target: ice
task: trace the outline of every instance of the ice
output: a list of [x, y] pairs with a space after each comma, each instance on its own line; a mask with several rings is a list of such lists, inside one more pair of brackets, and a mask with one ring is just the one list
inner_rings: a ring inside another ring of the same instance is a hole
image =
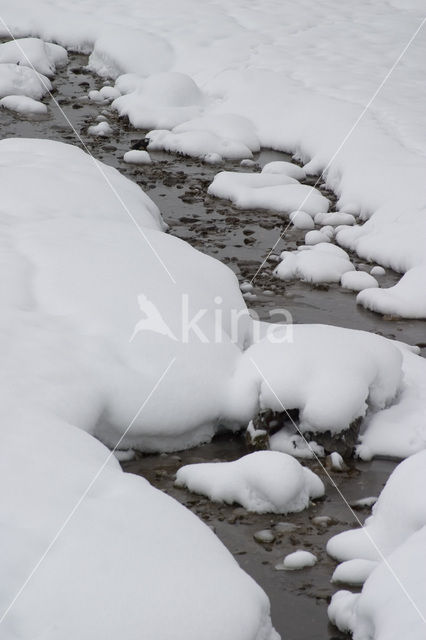
[[52, 87], [50, 80], [46, 77], [30, 68], [12, 63], [4, 63], [0, 65], [0, 97], [23, 95], [38, 100], [44, 96]]
[[297, 251], [289, 252], [286, 251], [281, 254], [281, 261], [274, 271], [274, 275], [283, 280], [290, 280], [297, 279], [315, 284], [324, 283], [340, 282], [342, 275], [355, 270], [346, 253], [333, 245], [331, 250], [327, 248], [328, 245], [321, 242], [312, 246], [305, 246], [299, 247]]
[[285, 556], [282, 563], [275, 566], [275, 568], [279, 570], [300, 570], [307, 567], [311, 567], [315, 565], [317, 561], [317, 557], [313, 554], [305, 550], [298, 550]]
[[301, 209], [307, 213], [313, 215], [317, 212], [328, 208], [329, 204], [328, 200], [315, 189], [298, 183], [295, 179], [282, 173], [246, 173], [225, 171], [217, 174], [208, 189], [208, 193], [217, 197], [229, 199], [238, 207], [244, 209], [269, 209], [279, 212], [288, 214], [293, 211]]
[[0, 99], [0, 105], [7, 109], [23, 115], [43, 115], [47, 113], [47, 105], [32, 98], [22, 95], [10, 95]]
[[298, 166], [294, 163], [283, 161], [273, 161], [265, 164], [262, 170], [262, 173], [282, 174], [294, 178], [299, 181], [306, 179], [306, 174], [303, 168]]
[[368, 309], [384, 315], [399, 316], [405, 318], [411, 318], [415, 319], [426, 318], [426, 266], [419, 267], [408, 270], [398, 283], [392, 287], [388, 288], [383, 288], [372, 291], [362, 291], [357, 297], [357, 303]]
[[12, 63], [26, 67], [30, 67], [41, 74], [50, 77], [54, 76], [56, 69], [62, 67], [68, 63], [68, 55], [66, 50], [62, 47], [56, 44], [45, 42], [38, 38], [20, 38], [0, 44], [0, 64], [7, 63]]
[[186, 487], [191, 491], [205, 495], [215, 502], [238, 503], [249, 511], [259, 513], [283, 513], [298, 512], [308, 507], [310, 500], [324, 495], [324, 486], [319, 477], [299, 463], [295, 458], [283, 453], [271, 451], [259, 451], [247, 455], [233, 462], [192, 464], [180, 468], [177, 473], [176, 486]]
[[343, 288], [348, 289], [352, 291], [359, 292], [366, 289], [376, 288], [379, 286], [377, 280], [371, 275], [363, 271], [351, 271], [343, 274], [341, 278], [341, 284]]
[[151, 164], [152, 162], [151, 158], [148, 152], [141, 150], [131, 150], [124, 153], [123, 159], [126, 163], [135, 164]]

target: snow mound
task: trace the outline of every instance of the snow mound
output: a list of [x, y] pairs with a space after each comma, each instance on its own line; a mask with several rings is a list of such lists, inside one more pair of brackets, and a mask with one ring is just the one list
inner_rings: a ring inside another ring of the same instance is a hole
[[127, 222], [132, 225], [129, 215], [115, 195], [114, 190], [118, 193], [129, 213], [140, 226], [155, 229], [164, 228], [158, 208], [144, 193], [138, 186], [123, 176], [115, 169], [93, 159], [77, 147], [48, 140], [24, 139], [5, 139], [0, 142], [0, 157], [3, 187], [2, 192], [3, 210], [13, 212], [13, 217], [33, 221], [51, 218], [63, 219], [70, 217], [85, 219], [94, 218]]
[[355, 218], [352, 214], [340, 212], [336, 212], [326, 213], [320, 212], [315, 217], [315, 223], [318, 224], [330, 226], [335, 227], [342, 225], [354, 225], [356, 222]]
[[47, 113], [47, 105], [30, 97], [21, 95], [10, 95], [0, 99], [0, 105], [7, 109], [23, 115], [43, 115]]
[[357, 292], [370, 288], [376, 288], [379, 286], [377, 280], [371, 275], [366, 272], [360, 271], [351, 271], [343, 274], [341, 278], [341, 285], [343, 288], [351, 290]]
[[44, 96], [52, 87], [50, 80], [45, 76], [27, 67], [10, 63], [0, 64], [0, 98], [8, 96], [24, 95], [32, 98], [38, 100]]
[[304, 568], [314, 566], [317, 562], [317, 557], [313, 554], [305, 550], [298, 550], [291, 553], [284, 557], [282, 564], [277, 565], [275, 569], [290, 570], [300, 570]]
[[313, 230], [308, 232], [305, 236], [305, 244], [308, 245], [313, 246], [317, 244], [331, 242], [331, 238], [330, 234], [320, 230]]
[[[271, 625], [268, 598], [250, 577], [241, 570], [232, 556], [210, 529], [188, 510], [140, 477], [123, 473], [117, 461], [101, 443], [70, 424], [24, 409], [14, 414], [9, 429], [2, 429], [0, 455], [1, 510], [3, 519], [0, 570], [9, 577], [2, 587], [3, 609], [11, 602], [89, 486], [90, 490], [74, 512], [36, 571], [2, 622], [3, 637], [29, 640], [36, 635], [48, 639], [120, 637], [124, 634], [132, 640], [145, 636], [165, 640], [199, 640], [200, 634], [208, 640], [280, 640]], [[23, 465], [15, 465], [18, 458]]]
[[225, 171], [217, 174], [208, 189], [208, 193], [214, 196], [230, 200], [238, 207], [244, 209], [268, 209], [288, 214], [292, 211], [301, 209], [307, 213], [313, 215], [317, 212], [328, 208], [329, 204], [328, 200], [315, 189], [298, 183], [295, 179], [284, 174], [274, 173], [246, 173]]
[[245, 157], [251, 158], [253, 152], [259, 151], [260, 147], [259, 141], [249, 120], [230, 114], [223, 114], [215, 116], [206, 116], [192, 119], [177, 126], [171, 131], [152, 131], [147, 134], [150, 140], [149, 149], [161, 149], [190, 156], [204, 158], [207, 162], [213, 158], [218, 162], [224, 158], [236, 160]]
[[173, 60], [173, 47], [160, 35], [129, 27], [110, 26], [102, 28], [102, 34], [96, 38], [93, 50], [89, 58], [88, 68], [103, 77], [110, 77], [114, 79], [125, 73], [135, 73], [142, 77], [157, 73], [166, 71], [171, 67]]
[[403, 276], [399, 282], [392, 287], [385, 289], [362, 291], [357, 297], [357, 303], [371, 310], [384, 315], [391, 315], [404, 318], [421, 319], [426, 319], [426, 266], [420, 266], [409, 270]]
[[309, 230], [314, 229], [315, 225], [311, 215], [303, 211], [300, 210], [298, 211], [291, 212], [289, 217], [294, 227], [300, 229]]
[[152, 162], [151, 158], [148, 152], [141, 150], [130, 150], [124, 154], [123, 158], [124, 162], [131, 164], [151, 164]]
[[314, 284], [340, 282], [342, 275], [355, 269], [344, 251], [334, 245], [325, 244], [321, 242], [312, 246], [305, 246], [299, 247], [297, 251], [289, 252], [286, 251], [281, 253], [281, 262], [275, 269], [273, 273], [277, 277], [283, 280], [292, 280], [297, 279]]
[[93, 125], [88, 127], [88, 134], [90, 135], [102, 137], [109, 137], [113, 131], [109, 123], [105, 121], [100, 121], [97, 125]]
[[401, 463], [391, 475], [363, 528], [338, 534], [328, 542], [327, 551], [333, 556], [346, 561], [336, 569], [335, 575], [341, 573], [345, 579], [358, 570], [368, 575], [360, 595], [342, 591], [334, 595], [329, 608], [329, 619], [342, 630], [352, 631], [354, 638], [371, 637], [377, 640], [397, 640], [409, 629], [410, 638], [420, 639], [424, 637], [424, 619], [426, 615], [424, 573], [426, 565], [426, 511], [423, 488], [426, 478], [426, 451], [422, 451]]
[[338, 433], [347, 428], [357, 417], [365, 416], [368, 406], [373, 412], [382, 409], [394, 400], [400, 388], [402, 375], [401, 367], [402, 357], [399, 349], [388, 340], [370, 333], [323, 325], [293, 325], [290, 340], [285, 327], [276, 326], [273, 334], [248, 348], [243, 354], [234, 377], [235, 397], [248, 397], [254, 384], [258, 386], [259, 408], [282, 412], [284, 407], [288, 410], [299, 409], [299, 426], [302, 431], [328, 431]]
[[205, 463], [187, 465], [177, 470], [176, 485], [204, 495], [215, 502], [238, 503], [250, 512], [265, 513], [288, 513], [301, 511], [309, 506], [310, 499], [321, 497], [324, 493], [324, 486], [319, 477], [302, 465], [294, 458], [284, 453], [269, 451], [259, 451], [247, 455], [233, 462]]
[[62, 47], [56, 44], [45, 42], [38, 38], [21, 38], [4, 43], [0, 45], [0, 64], [7, 63], [13, 63], [20, 66], [31, 67], [41, 74], [50, 77], [54, 76], [56, 69], [65, 66], [68, 61], [68, 55], [66, 50]]
[[[146, 79], [136, 78], [132, 75], [125, 75], [117, 80], [116, 87], [120, 92], [126, 94], [119, 97], [112, 103], [112, 107], [117, 110], [120, 116], [127, 116], [133, 127], [147, 129], [171, 129], [181, 123], [196, 117], [200, 114], [203, 101], [203, 96], [197, 84], [187, 75], [176, 72], [153, 73]], [[153, 137], [151, 132], [148, 137]]]
[[284, 161], [273, 161], [265, 164], [262, 170], [262, 173], [266, 173], [279, 174], [286, 175], [300, 181], [306, 179], [306, 174], [303, 168], [293, 163]]

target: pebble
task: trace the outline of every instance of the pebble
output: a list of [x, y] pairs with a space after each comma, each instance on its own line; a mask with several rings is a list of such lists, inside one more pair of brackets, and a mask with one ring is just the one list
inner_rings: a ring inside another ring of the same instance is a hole
[[261, 530], [255, 533], [254, 532], [253, 538], [254, 536], [255, 541], [260, 543], [265, 544], [273, 543], [275, 539], [275, 536], [271, 530], [267, 529], [263, 530]]

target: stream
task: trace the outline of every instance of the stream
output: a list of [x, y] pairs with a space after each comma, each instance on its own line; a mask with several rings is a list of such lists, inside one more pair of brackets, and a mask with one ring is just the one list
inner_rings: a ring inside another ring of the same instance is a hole
[[[236, 459], [247, 453], [244, 437], [232, 434], [218, 434], [211, 443], [178, 454], [136, 455], [135, 459], [121, 463], [125, 471], [141, 475], [186, 506], [211, 526], [239, 563], [264, 589], [271, 600], [273, 625], [288, 640], [329, 640], [346, 637], [328, 623], [326, 609], [331, 596], [337, 588], [329, 582], [335, 565], [325, 552], [325, 544], [332, 535], [357, 524], [352, 513], [317, 463], [306, 463], [324, 479], [327, 496], [303, 512], [286, 516], [250, 514], [235, 506], [212, 503], [204, 498], [174, 487], [174, 474], [181, 465], [195, 462]], [[54, 81], [54, 96], [94, 157], [116, 168], [141, 186], [159, 207], [171, 233], [187, 241], [195, 247], [227, 264], [242, 282], [251, 279], [288, 222], [275, 212], [254, 210], [240, 211], [227, 201], [208, 196], [207, 188], [217, 171], [225, 169], [247, 171], [234, 161], [213, 167], [197, 160], [163, 153], [150, 153], [154, 164], [138, 166], [126, 164], [122, 159], [125, 152], [145, 136], [145, 132], [133, 129], [124, 119], [120, 120], [108, 104], [93, 103], [86, 96], [91, 89], [98, 89], [106, 83], [85, 69], [87, 56], [71, 52], [68, 67], [58, 71]], [[273, 308], [288, 308], [296, 323], [323, 323], [370, 331], [420, 346], [426, 356], [426, 321], [388, 320], [357, 306], [354, 294], [334, 285], [318, 288], [299, 282], [284, 283], [272, 276], [277, 256], [284, 248], [291, 250], [303, 243], [304, 232], [291, 227], [254, 282], [254, 296], [246, 302], [263, 320]], [[25, 137], [48, 138], [82, 146], [52, 99], [46, 96], [48, 115], [36, 118], [21, 117], [3, 109], [0, 113], [0, 132], [2, 137]], [[395, 465], [395, 461], [378, 459], [371, 462], [352, 461], [347, 471], [329, 473], [349, 503], [361, 498], [378, 495]], [[284, 555], [299, 548], [307, 549], [318, 555], [317, 566], [294, 572], [278, 571], [274, 568]], [[272, 544], [261, 544], [255, 541], [253, 534], [283, 521], [293, 524], [285, 533], [278, 535]], [[88, 136], [87, 129], [101, 115], [106, 116], [114, 133], [106, 138]], [[291, 156], [270, 150], [263, 150], [255, 159], [259, 167], [273, 160], [292, 160]], [[388, 270], [379, 283], [389, 287], [399, 279], [399, 275]], [[324, 515], [332, 517], [328, 526], [314, 524], [313, 518]], [[369, 509], [356, 512], [362, 522], [369, 514]], [[322, 188], [323, 193], [335, 204], [334, 195]], [[362, 261], [352, 255], [353, 262], [363, 269]]]

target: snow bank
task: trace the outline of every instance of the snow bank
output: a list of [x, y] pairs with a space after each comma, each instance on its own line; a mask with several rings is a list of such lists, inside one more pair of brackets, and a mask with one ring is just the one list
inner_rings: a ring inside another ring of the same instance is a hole
[[216, 116], [194, 118], [174, 127], [172, 131], [162, 130], [149, 132], [147, 137], [151, 140], [148, 149], [157, 150], [164, 150], [194, 157], [204, 158], [208, 161], [215, 157], [218, 162], [223, 158], [230, 159], [251, 158], [253, 152], [259, 151], [260, 145], [252, 124], [247, 119], [231, 114], [223, 114]]
[[34, 70], [45, 76], [51, 77], [54, 76], [56, 69], [65, 66], [68, 61], [68, 55], [66, 50], [57, 44], [49, 43], [37, 38], [21, 38], [4, 43], [0, 45], [0, 64], [7, 63], [11, 63], [22, 66], [34, 68]]
[[402, 458], [412, 455], [426, 447], [426, 360], [403, 347], [401, 351], [403, 358], [402, 368], [403, 372], [403, 381], [397, 403], [368, 418], [366, 431], [360, 437], [360, 443], [357, 452], [360, 457], [367, 460], [376, 455], [390, 456]]
[[281, 262], [275, 269], [273, 273], [277, 277], [283, 280], [290, 280], [297, 279], [315, 284], [324, 283], [340, 282], [343, 275], [349, 272], [354, 271], [354, 267], [350, 261], [348, 255], [341, 249], [337, 246], [321, 242], [317, 244], [309, 246], [300, 246], [297, 251], [290, 252], [286, 251], [281, 253]]
[[357, 418], [365, 415], [368, 407], [376, 411], [385, 407], [394, 400], [401, 386], [401, 352], [390, 341], [374, 334], [324, 325], [293, 325], [290, 341], [285, 327], [276, 326], [269, 336], [246, 349], [234, 375], [234, 402], [243, 397], [247, 398], [253, 393], [252, 386], [258, 386], [259, 408], [282, 412], [284, 406], [287, 410], [298, 409], [300, 414], [300, 430], [305, 431], [328, 431], [338, 433], [345, 429]]
[[0, 99], [0, 105], [7, 109], [23, 115], [43, 115], [47, 113], [47, 105], [41, 102], [29, 97], [21, 95], [10, 95]]
[[27, 405], [16, 412], [1, 433], [0, 474], [2, 521], [2, 542], [0, 554], [0, 569], [7, 577], [1, 588], [1, 611], [5, 611], [91, 483], [90, 489], [2, 622], [2, 635], [29, 640], [35, 636], [51, 639], [118, 637], [124, 635], [131, 640], [144, 636], [166, 640], [198, 640], [201, 636], [210, 640], [280, 640], [270, 624], [268, 599], [262, 590], [238, 566], [234, 559], [210, 529], [188, 510], [140, 477], [123, 473], [114, 457], [101, 443], [66, 422], [29, 412]]
[[186, 487], [191, 491], [205, 495], [215, 502], [238, 503], [249, 511], [260, 513], [288, 513], [301, 511], [309, 506], [310, 499], [321, 497], [324, 493], [324, 486], [319, 477], [302, 465], [294, 458], [284, 453], [268, 451], [258, 451], [232, 462], [191, 464], [180, 468], [177, 473], [176, 486]]
[[116, 87], [120, 92], [126, 94], [119, 97], [112, 103], [112, 107], [117, 110], [120, 116], [127, 116], [133, 126], [145, 129], [171, 129], [177, 125], [199, 115], [203, 101], [202, 93], [194, 81], [187, 75], [175, 72], [164, 72], [162, 73], [155, 73], [143, 80], [133, 75], [125, 75], [117, 79]]
[[313, 215], [319, 211], [328, 210], [329, 201], [316, 189], [300, 184], [294, 179], [284, 173], [246, 173], [225, 171], [217, 174], [208, 189], [208, 193], [217, 197], [231, 200], [238, 207], [244, 209], [269, 209], [288, 214], [292, 211], [301, 209], [305, 212]]
[[426, 266], [422, 266], [408, 270], [398, 283], [392, 287], [375, 291], [363, 291], [357, 297], [357, 303], [368, 309], [384, 315], [389, 315], [415, 319], [426, 318]]
[[23, 95], [38, 100], [44, 96], [52, 87], [49, 79], [30, 68], [12, 63], [4, 63], [0, 65], [0, 98], [12, 95]]
[[[369, 637], [379, 640], [396, 640], [409, 630], [410, 638], [421, 639], [424, 635], [424, 621], [426, 617], [424, 575], [426, 564], [426, 512], [423, 487], [425, 482], [426, 452], [422, 451], [401, 463], [391, 475], [363, 528], [338, 534], [328, 542], [327, 551], [338, 559], [349, 560], [361, 575], [363, 566], [367, 578], [360, 596], [340, 591], [333, 597], [329, 610], [329, 618], [342, 630], [351, 630], [355, 639]], [[345, 562], [334, 573], [347, 578], [349, 562]], [[375, 569], [372, 563], [379, 563]]]

